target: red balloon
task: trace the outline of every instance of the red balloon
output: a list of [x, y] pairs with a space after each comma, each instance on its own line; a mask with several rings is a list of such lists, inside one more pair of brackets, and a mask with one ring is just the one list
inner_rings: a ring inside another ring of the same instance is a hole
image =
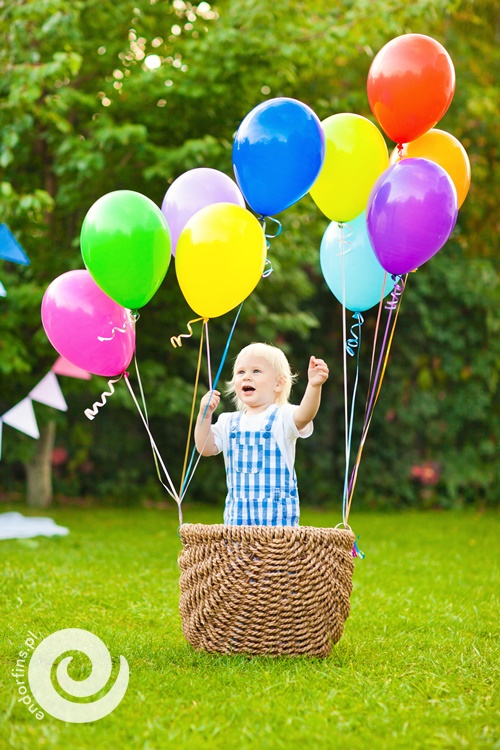
[[430, 37], [419, 34], [407, 34], [398, 37], [386, 44], [374, 58], [368, 74], [367, 90], [370, 107], [379, 124], [388, 136], [397, 143], [407, 143], [419, 137], [435, 126], [448, 109], [454, 94], [455, 86], [455, 72], [452, 60], [445, 48], [438, 42]]

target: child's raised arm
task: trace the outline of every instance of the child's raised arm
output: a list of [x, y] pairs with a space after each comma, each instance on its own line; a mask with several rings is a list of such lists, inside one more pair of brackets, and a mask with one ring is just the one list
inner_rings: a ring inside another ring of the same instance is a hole
[[201, 399], [199, 412], [194, 433], [196, 447], [199, 453], [204, 456], [209, 456], [214, 455], [218, 452], [213, 435], [211, 424], [212, 415], [219, 404], [220, 400], [220, 392], [216, 391], [210, 391]]
[[294, 412], [294, 420], [298, 430], [303, 429], [316, 415], [320, 406], [322, 386], [329, 376], [329, 371], [328, 367], [324, 361], [311, 356], [308, 369], [308, 384], [300, 405]]

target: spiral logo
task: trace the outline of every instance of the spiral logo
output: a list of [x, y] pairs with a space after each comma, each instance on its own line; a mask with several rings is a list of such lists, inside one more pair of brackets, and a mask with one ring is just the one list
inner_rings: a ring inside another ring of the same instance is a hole
[[75, 723], [85, 723], [99, 720], [113, 711], [121, 701], [128, 687], [129, 675], [129, 667], [126, 659], [120, 655], [120, 669], [115, 682], [106, 694], [93, 702], [83, 703], [74, 702], [63, 697], [55, 690], [51, 678], [51, 671], [55, 660], [67, 651], [81, 651], [90, 659], [92, 666], [91, 674], [85, 680], [73, 680], [68, 674], [68, 666], [73, 657], [69, 656], [62, 659], [56, 669], [57, 684], [70, 696], [76, 698], [90, 697], [103, 689], [107, 684], [111, 674], [112, 664], [108, 649], [98, 637], [86, 630], [75, 628], [59, 630], [45, 638], [34, 650], [30, 660], [28, 671], [28, 681], [34, 698], [47, 713], [60, 720]]

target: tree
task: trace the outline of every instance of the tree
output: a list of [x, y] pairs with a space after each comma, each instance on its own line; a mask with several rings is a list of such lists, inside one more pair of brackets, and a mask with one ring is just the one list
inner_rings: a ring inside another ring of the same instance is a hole
[[[265, 97], [292, 96], [310, 105], [322, 119], [335, 112], [353, 111], [373, 119], [366, 98], [366, 77], [372, 57], [390, 38], [409, 31], [427, 33], [444, 43], [457, 68], [457, 93], [441, 126], [460, 138], [470, 153], [474, 182], [452, 242], [411, 280], [398, 325], [393, 353], [363, 464], [360, 490], [377, 503], [379, 494], [392, 494], [414, 503], [420, 496], [420, 484], [407, 478], [411, 467], [431, 458], [447, 468], [433, 492], [471, 497], [470, 480], [456, 451], [468, 453], [467, 467], [476, 462], [473, 484], [482, 476], [484, 498], [490, 497], [495, 483], [490, 450], [498, 434], [498, 414], [492, 419], [498, 364], [498, 270], [492, 238], [496, 232], [495, 192], [498, 128], [495, 110], [498, 12], [493, 2], [383, 2], [376, 6], [363, 0], [340, 4], [284, 2], [270, 6], [259, 0], [192, 5], [182, 0], [97, 3], [93, 0], [6, 3], [0, 9], [0, 31], [5, 41], [0, 50], [1, 215], [30, 254], [32, 265], [24, 269], [3, 264], [0, 271], [9, 296], [0, 302], [2, 413], [25, 395], [55, 359], [40, 324], [39, 307], [45, 287], [59, 274], [82, 265], [77, 243], [82, 220], [91, 204], [105, 192], [125, 188], [141, 191], [159, 204], [168, 185], [181, 173], [196, 166], [211, 166], [231, 174], [231, 139], [243, 117]], [[251, 339], [278, 339], [300, 369], [312, 347], [336, 366], [323, 408], [327, 417], [317, 428], [319, 443], [304, 450], [302, 460], [320, 500], [341, 494], [343, 471], [341, 337], [339, 308], [324, 285], [318, 266], [318, 247], [327, 222], [307, 198], [280, 217], [285, 229], [268, 251], [275, 271], [246, 302], [233, 341], [234, 350]], [[137, 415], [125, 389], [118, 391], [95, 425], [81, 423], [82, 386], [65, 381], [65, 391], [72, 400], [68, 424], [60, 423], [60, 433], [72, 446], [64, 481], [71, 492], [127, 493], [154, 473], [146, 437], [136, 432]], [[179, 458], [179, 435], [186, 434], [196, 356], [194, 344], [175, 351], [164, 343], [192, 316], [179, 291], [172, 267], [161, 289], [143, 312], [138, 327], [138, 354], [152, 425], [166, 455]], [[223, 491], [219, 468], [209, 464], [202, 473], [210, 481], [193, 480], [193, 494], [206, 500]], [[215, 361], [221, 354], [232, 322], [229, 315], [211, 322], [211, 341]], [[395, 405], [406, 448], [402, 459], [389, 415]], [[446, 432], [436, 432], [444, 386], [448, 416]], [[32, 444], [12, 440], [16, 457], [27, 461]], [[475, 328], [462, 325], [466, 314], [475, 322]], [[91, 475], [79, 469], [94, 464]], [[480, 444], [476, 435], [492, 435]]]

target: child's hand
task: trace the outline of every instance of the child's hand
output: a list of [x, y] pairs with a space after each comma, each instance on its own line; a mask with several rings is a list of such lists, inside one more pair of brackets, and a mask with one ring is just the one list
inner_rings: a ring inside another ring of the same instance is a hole
[[210, 416], [215, 410], [219, 404], [220, 400], [220, 392], [216, 391], [210, 391], [201, 399], [200, 406], [200, 416]]
[[329, 370], [327, 364], [321, 359], [311, 356], [309, 363], [308, 374], [308, 380], [311, 385], [317, 387], [321, 386], [325, 383], [329, 376]]

